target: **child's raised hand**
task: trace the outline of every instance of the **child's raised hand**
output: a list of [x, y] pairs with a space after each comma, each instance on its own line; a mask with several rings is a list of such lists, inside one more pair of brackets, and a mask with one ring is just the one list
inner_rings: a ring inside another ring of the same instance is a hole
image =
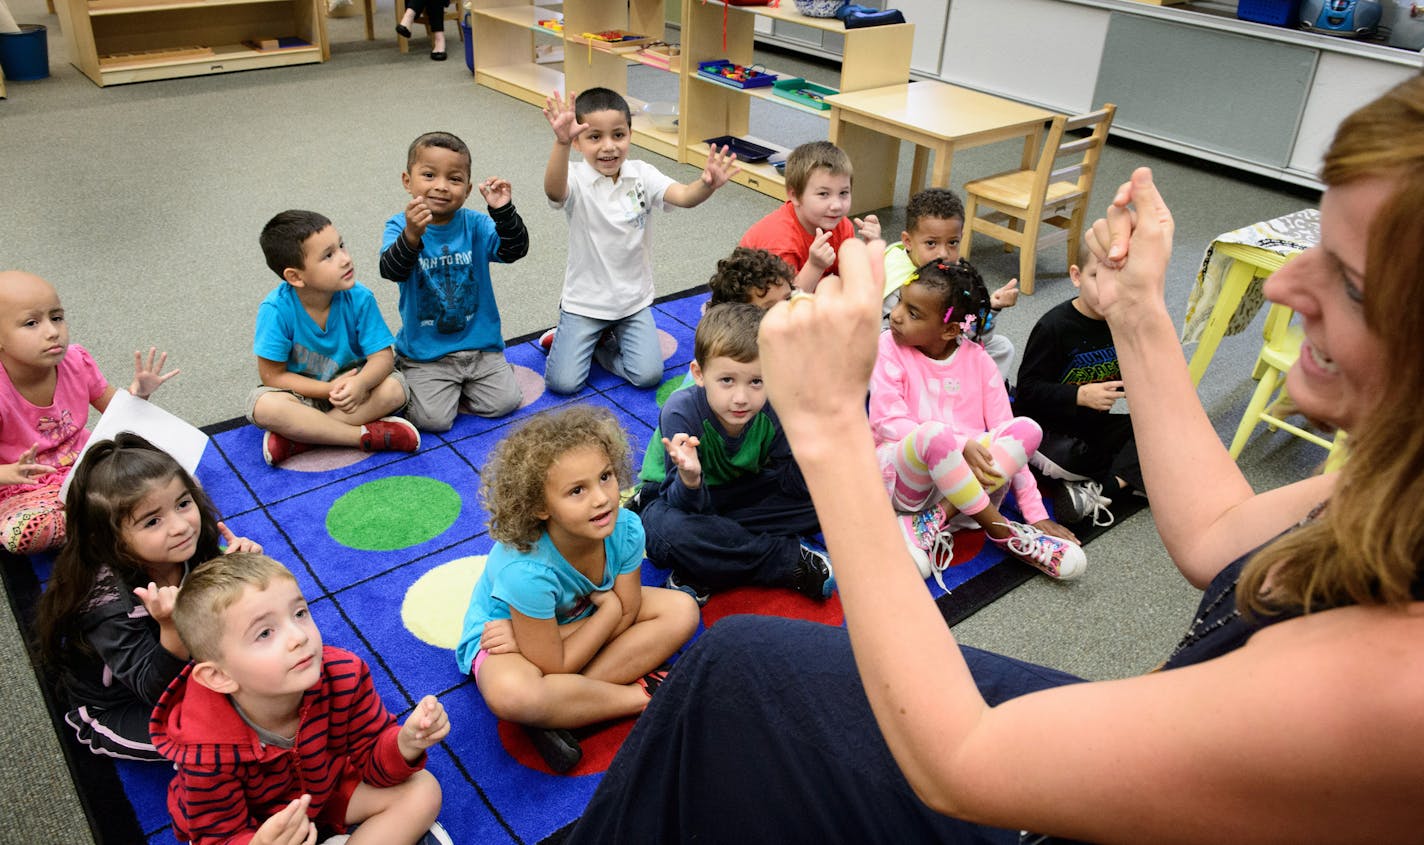
[[179, 586], [169, 586], [159, 587], [156, 583], [151, 581], [147, 587], [136, 587], [133, 591], [136, 596], [142, 603], [152, 619], [161, 625], [169, 623], [172, 618], [173, 609], [179, 590]]
[[304, 794], [299, 798], [294, 800], [281, 810], [271, 816], [260, 826], [251, 840], [252, 845], [315, 845], [318, 831], [307, 815], [311, 799], [310, 794]]
[[873, 214], [869, 214], [862, 218], [853, 218], [853, 222], [858, 236], [866, 240], [875, 240], [881, 238], [881, 227], [877, 216]]
[[0, 485], [23, 484], [33, 483], [35, 479], [54, 471], [54, 467], [36, 462], [38, 446], [37, 442], [24, 452], [14, 464], [0, 465]]
[[1081, 406], [1098, 411], [1110, 411], [1117, 399], [1125, 395], [1122, 381], [1116, 380], [1080, 385], [1078, 389], [1076, 403]]
[[816, 236], [809, 248], [807, 262], [818, 269], [823, 271], [834, 263], [836, 259], [836, 252], [829, 242], [833, 232], [825, 231], [817, 227]]
[[1064, 526], [1050, 519], [1044, 519], [1033, 523], [1033, 526], [1043, 533], [1075, 543], [1079, 542], [1075, 534], [1070, 530]]
[[426, 750], [442, 741], [449, 734], [450, 725], [445, 708], [434, 695], [427, 695], [420, 701], [402, 726], [398, 735], [398, 745], [403, 757], [409, 762], [416, 762]]
[[414, 248], [419, 246], [428, 225], [433, 220], [433, 213], [428, 206], [424, 196], [413, 196], [407, 204], [405, 211], [406, 224], [403, 234], [408, 245]]
[[700, 438], [680, 431], [670, 439], [663, 436], [662, 443], [669, 458], [677, 468], [685, 486], [695, 488], [700, 485], [701, 475], [700, 460], [697, 450], [700, 445]]
[[740, 167], [736, 166], [737, 154], [729, 152], [730, 147], [724, 146], [719, 151], [715, 144], [709, 144], [708, 158], [701, 177], [704, 184], [714, 191], [725, 184], [740, 171]]
[[235, 536], [223, 521], [218, 521], [217, 526], [222, 541], [224, 554], [231, 554], [241, 552], [246, 552], [258, 554], [262, 553], [263, 547], [254, 541], [244, 537]]
[[514, 633], [512, 620], [506, 619], [497, 619], [486, 622], [481, 634], [480, 649], [492, 654], [518, 653], [518, 648]]
[[490, 177], [479, 184], [478, 188], [486, 203], [489, 208], [501, 208], [509, 204], [512, 200], [512, 186], [508, 180], [498, 177]]
[[129, 393], [138, 398], [146, 400], [164, 383], [179, 374], [181, 370], [175, 369], [167, 373], [161, 373], [166, 363], [167, 352], [159, 353], [156, 347], [150, 347], [146, 361], [140, 351], [136, 350], [134, 354], [135, 366], [135, 377], [129, 388]]
[[995, 464], [992, 456], [987, 447], [975, 439], [970, 439], [965, 445], [962, 451], [965, 461], [981, 484], [987, 486], [995, 486], [1003, 481], [1003, 475]]
[[1019, 282], [1018, 278], [1014, 278], [990, 294], [990, 305], [994, 310], [1013, 307], [1017, 302], [1020, 293], [1019, 288]]
[[569, 94], [565, 100], [555, 91], [547, 100], [543, 112], [555, 135], [557, 143], [569, 146], [589, 125], [577, 122], [574, 108], [575, 98], [573, 94]]

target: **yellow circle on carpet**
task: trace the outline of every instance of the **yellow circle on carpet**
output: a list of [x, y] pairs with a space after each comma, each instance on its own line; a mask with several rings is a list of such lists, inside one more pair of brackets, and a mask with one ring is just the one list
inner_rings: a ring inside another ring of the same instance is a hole
[[402, 621], [407, 630], [419, 639], [435, 647], [452, 650], [458, 645], [465, 615], [473, 589], [484, 569], [487, 558], [482, 555], [460, 558], [438, 566], [425, 573], [407, 590], [401, 609]]

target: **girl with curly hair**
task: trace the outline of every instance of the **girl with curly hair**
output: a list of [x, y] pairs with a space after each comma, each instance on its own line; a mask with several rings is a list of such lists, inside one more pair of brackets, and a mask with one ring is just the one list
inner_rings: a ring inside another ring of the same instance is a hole
[[171, 616], [178, 589], [191, 569], [225, 552], [262, 552], [259, 544], [233, 535], [217, 517], [213, 505], [188, 472], [167, 453], [136, 434], [126, 432], [92, 446], [76, 469], [64, 506], [69, 530], [40, 603], [36, 621], [38, 653], [43, 663], [60, 676], [72, 708], [64, 718], [93, 753], [128, 759], [162, 760], [149, 735], [149, 717], [160, 695], [189, 661], [189, 653], [177, 633]]
[[558, 773], [577, 765], [583, 751], [567, 729], [640, 714], [666, 673], [665, 660], [690, 639], [700, 621], [697, 605], [683, 592], [641, 586], [644, 532], [638, 517], [620, 507], [620, 479], [632, 480], [627, 435], [607, 409], [576, 406], [531, 418], [500, 443], [483, 472], [482, 498], [490, 515], [489, 532], [497, 542], [474, 589], [456, 653], [461, 672], [472, 673], [487, 705], [496, 716], [524, 725], [545, 762]]

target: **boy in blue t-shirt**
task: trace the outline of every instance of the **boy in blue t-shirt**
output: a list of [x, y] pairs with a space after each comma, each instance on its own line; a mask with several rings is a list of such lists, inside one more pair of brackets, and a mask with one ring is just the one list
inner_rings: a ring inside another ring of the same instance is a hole
[[698, 324], [695, 337], [694, 387], [671, 393], [659, 416], [660, 448], [650, 448], [643, 465], [642, 513], [648, 559], [671, 571], [666, 586], [688, 592], [702, 605], [711, 591], [751, 584], [788, 587], [816, 599], [828, 598], [835, 586], [827, 555], [802, 543], [801, 537], [820, 531], [815, 510], [783, 429], [766, 400], [756, 338], [764, 309], [750, 303], [726, 303], [709, 308]]
[[391, 415], [407, 403], [405, 381], [393, 371], [393, 339], [370, 290], [355, 282], [353, 262], [337, 230], [325, 216], [311, 211], [290, 210], [277, 214], [265, 226], [259, 239], [267, 264], [284, 281], [263, 300], [258, 310], [253, 348], [262, 384], [248, 397], [247, 419], [264, 430], [263, 456], [272, 467], [316, 444], [355, 447], [368, 451], [416, 451], [420, 435], [408, 421]]
[[412, 199], [385, 223], [380, 268], [382, 277], [399, 284], [402, 325], [396, 337], [397, 364], [411, 391], [407, 415], [422, 431], [449, 431], [462, 401], [468, 412], [485, 417], [502, 417], [518, 408], [523, 398], [511, 366], [506, 362], [501, 326], [489, 269], [490, 261], [514, 262], [528, 253], [528, 233], [512, 202], [510, 182], [494, 176], [477, 185], [489, 208], [488, 214], [463, 207], [471, 189], [471, 154], [464, 141], [448, 132], [428, 132], [416, 138], [409, 147], [402, 183]]

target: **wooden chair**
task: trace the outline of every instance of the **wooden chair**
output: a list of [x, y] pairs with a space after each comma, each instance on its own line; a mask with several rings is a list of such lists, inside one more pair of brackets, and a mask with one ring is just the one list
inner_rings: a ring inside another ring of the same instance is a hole
[[[1087, 206], [1100, 155], [1117, 107], [1109, 103], [1097, 111], [1071, 118], [1055, 117], [1051, 122], [1036, 168], [1007, 172], [968, 182], [965, 186], [965, 223], [960, 254], [967, 260], [970, 256], [973, 236], [977, 233], [1003, 241], [1006, 251], [1016, 246], [1020, 251], [1019, 287], [1024, 294], [1033, 294], [1037, 248], [1067, 241], [1068, 263], [1076, 265]], [[1079, 138], [1075, 131], [1091, 128], [1091, 134]]]
[[[446, 53], [452, 52], [450, 45], [451, 41], [459, 42], [459, 24], [460, 4], [447, 4], [445, 17]], [[424, 26], [429, 36], [429, 24], [426, 13], [422, 10], [412, 22], [411, 30], [414, 36], [416, 26]], [[396, 37], [399, 53], [407, 53], [409, 49], [409, 39], [397, 33]], [[405, 4], [400, 0], [395, 0], [395, 20], [398, 24], [405, 13]], [[455, 23], [453, 37], [451, 27], [451, 23]]]
[[1272, 304], [1267, 315], [1264, 333], [1265, 341], [1254, 367], [1253, 378], [1259, 379], [1259, 383], [1249, 402], [1229, 449], [1230, 456], [1234, 459], [1239, 456], [1255, 427], [1264, 421], [1273, 430], [1280, 429], [1330, 450], [1326, 465], [1327, 471], [1337, 468], [1344, 460], [1345, 432], [1339, 432], [1331, 439], [1287, 422], [1283, 418], [1289, 414], [1277, 409], [1284, 403], [1286, 408], [1292, 407], [1284, 390], [1284, 375], [1294, 364], [1300, 352], [1303, 330], [1298, 326], [1291, 325], [1293, 310], [1278, 304]]

